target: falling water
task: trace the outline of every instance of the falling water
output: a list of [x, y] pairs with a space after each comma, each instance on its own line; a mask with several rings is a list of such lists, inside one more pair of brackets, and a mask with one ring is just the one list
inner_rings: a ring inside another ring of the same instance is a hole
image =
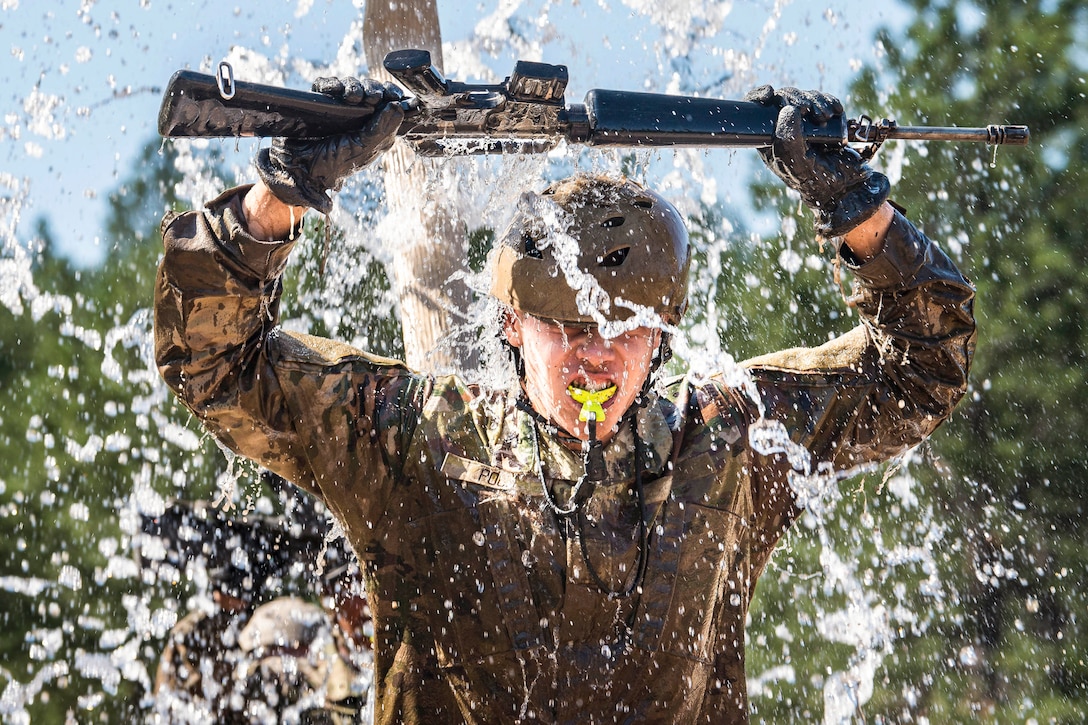
[[[0, 471], [0, 518], [13, 540], [0, 567], [0, 586], [10, 655], [0, 665], [0, 718], [20, 723], [60, 702], [73, 722], [150, 711], [149, 694], [163, 640], [184, 612], [209, 605], [208, 573], [199, 560], [176, 566], [141, 531], [141, 518], [162, 513], [170, 496], [218, 498], [241, 514], [271, 513], [276, 507], [252, 466], [222, 453], [177, 405], [157, 376], [152, 357], [150, 299], [132, 311], [102, 310], [78, 289], [48, 289], [41, 284], [44, 242], [25, 217], [30, 199], [51, 191], [13, 174], [0, 174], [0, 307], [30, 335], [55, 335], [74, 360], [48, 371], [53, 391], [26, 396], [26, 403], [50, 406], [24, 418], [14, 409], [0, 410], [0, 422], [26, 419], [25, 430], [4, 430], [5, 465]], [[890, 473], [875, 469], [844, 481], [814, 470], [770, 425], [754, 430], [752, 445], [797, 457], [794, 488], [809, 510], [786, 540], [761, 583], [767, 600], [756, 599], [749, 635], [750, 694], [757, 717], [794, 698], [819, 694], [821, 712], [799, 712], [798, 718], [842, 723], [863, 712], [897, 638], [922, 632], [941, 617], [948, 594], [936, 573], [935, 551], [948, 544], [948, 526], [919, 499], [912, 471], [921, 461], [913, 455]], [[839, 9], [800, 12], [788, 2], [716, 2], [709, 0], [566, 4], [544, 0], [477, 4], [478, 20], [447, 40], [447, 76], [500, 79], [515, 56], [570, 65], [572, 98], [594, 86], [738, 97], [758, 82], [794, 82], [845, 91], [844, 69], [787, 63], [791, 48], [807, 54], [805, 33], [849, 26]], [[575, 167], [626, 170], [660, 189], [688, 215], [706, 218], [696, 242], [703, 264], [692, 272], [697, 304], [675, 343], [678, 356], [700, 376], [719, 371], [740, 386], [747, 384], [730, 348], [730, 335], [743, 331], [735, 298], [749, 295], [772, 302], [780, 283], [750, 276], [722, 282], [737, 249], [745, 249], [780, 281], [815, 269], [831, 278], [830, 266], [788, 216], [781, 236], [765, 242], [766, 216], [753, 215], [736, 178], [748, 173], [751, 158], [730, 152], [620, 153], [562, 149], [544, 158], [458, 159], [433, 163], [431, 183], [456, 188], [459, 207], [469, 231], [500, 228], [521, 190]], [[414, 232], [382, 214], [380, 176], [372, 172], [347, 185], [329, 220], [336, 231], [325, 262], [319, 220], [313, 220], [288, 275], [295, 295], [286, 302], [285, 327], [327, 333], [380, 353], [400, 353], [394, 283], [383, 275], [394, 245]], [[299, 26], [322, 11], [300, 0], [279, 25], [224, 50], [239, 79], [301, 87], [314, 75], [357, 73], [363, 66], [358, 17], [338, 36], [323, 37], [320, 48], [293, 44]], [[63, 36], [66, 22], [96, 30], [67, 62], [110, 77], [114, 106], [142, 93], [112, 73], [132, 72], [110, 49], [119, 32], [138, 36], [141, 24], [161, 24], [166, 10], [153, 3], [113, 12], [91, 1], [49, 31]], [[33, 159], [66, 137], [69, 123], [86, 137], [86, 122], [110, 108], [31, 87], [0, 129], [0, 141]], [[188, 141], [167, 144], [172, 166], [183, 178], [173, 191], [187, 204], [198, 205], [233, 183], [251, 178], [248, 166], [257, 142]], [[169, 58], [174, 66], [209, 67], [219, 61], [195, 34]], [[575, 27], [611, 27], [603, 50], [590, 49]], [[852, 55], [827, 42], [815, 50], [849, 63], [874, 61], [875, 53]], [[77, 382], [90, 375], [103, 379], [102, 398], [91, 397]], [[485, 290], [485, 270], [465, 270], [470, 287]], [[509, 370], [484, 368], [483, 382], [508, 380]], [[820, 668], [798, 655], [804, 650], [827, 652]], [[879, 521], [904, 520], [893, 533], [876, 524], [875, 509], [885, 509]], [[39, 11], [4, 2], [6, 18]], [[828, 293], [829, 314], [846, 316], [840, 299]], [[771, 600], [771, 592], [797, 603], [792, 612]], [[775, 300], [777, 314], [797, 313], [788, 300]], [[933, 605], [925, 615], [914, 607], [918, 593]], [[129, 219], [136, 228], [152, 228], [154, 219]], [[17, 384], [18, 376], [3, 369], [4, 385]], [[214, 23], [217, 9], [207, 6], [204, 22]], [[61, 418], [59, 407], [76, 411], [72, 420]]]

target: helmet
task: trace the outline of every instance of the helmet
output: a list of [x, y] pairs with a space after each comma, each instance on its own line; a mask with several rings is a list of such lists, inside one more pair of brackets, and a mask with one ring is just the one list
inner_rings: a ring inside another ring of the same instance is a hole
[[541, 194], [523, 194], [513, 221], [500, 240], [492, 274], [491, 294], [511, 307], [537, 317], [572, 323], [589, 323], [626, 320], [639, 313], [654, 312], [667, 324], [678, 324], [686, 306], [690, 257], [688, 234], [678, 210], [661, 196], [630, 180], [583, 174], [553, 184]]

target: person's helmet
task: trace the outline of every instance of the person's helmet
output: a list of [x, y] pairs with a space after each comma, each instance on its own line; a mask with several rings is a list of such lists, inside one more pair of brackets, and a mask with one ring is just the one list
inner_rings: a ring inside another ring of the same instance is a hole
[[596, 175], [578, 175], [554, 184], [540, 194], [524, 194], [515, 217], [500, 241], [492, 275], [491, 293], [501, 302], [536, 317], [570, 323], [596, 323], [602, 320], [621, 321], [651, 311], [669, 325], [678, 323], [686, 307], [690, 256], [688, 233], [678, 210], [661, 196], [632, 181]]

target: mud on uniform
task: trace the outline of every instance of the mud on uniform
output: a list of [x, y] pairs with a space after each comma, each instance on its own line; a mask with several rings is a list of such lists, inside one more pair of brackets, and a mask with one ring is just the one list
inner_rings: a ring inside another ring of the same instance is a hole
[[[637, 413], [637, 434], [629, 419], [606, 446], [607, 480], [596, 488], [581, 517], [557, 517], [544, 501], [544, 487], [561, 502], [582, 473], [581, 457], [520, 407], [511, 392], [478, 390], [451, 377], [431, 378], [336, 342], [284, 331], [276, 327], [282, 272], [293, 243], [257, 241], [244, 230], [240, 188], [221, 195], [206, 210], [167, 217], [156, 301], [157, 358], [166, 381], [222, 442], [323, 499], [342, 524], [362, 565], [375, 627], [375, 712], [378, 723], [619, 722], [720, 723], [747, 721], [743, 627], [753, 588], [779, 538], [799, 512], [786, 477], [791, 465], [782, 454], [761, 455], [750, 446], [749, 429], [766, 424], [749, 398], [717, 379], [698, 385], [676, 379]], [[901, 216], [896, 216], [882, 254], [855, 269], [862, 326], [818, 348], [789, 350], [746, 362], [770, 420], [777, 421], [818, 463], [840, 470], [890, 457], [921, 441], [945, 418], [962, 395], [974, 342], [973, 289], [945, 255]], [[650, 531], [645, 579], [630, 597], [609, 597], [599, 585], [622, 591], [636, 574], [639, 550], [634, 465], [643, 466], [644, 512]]]

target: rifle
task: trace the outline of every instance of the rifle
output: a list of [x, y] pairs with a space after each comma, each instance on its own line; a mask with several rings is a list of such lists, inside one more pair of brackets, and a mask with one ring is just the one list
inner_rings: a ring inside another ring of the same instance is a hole
[[[589, 90], [582, 104], [566, 104], [567, 66], [517, 60], [512, 74], [499, 84], [470, 84], [447, 79], [432, 65], [430, 53], [424, 50], [399, 50], [386, 55], [383, 67], [413, 96], [402, 102], [406, 115], [398, 133], [422, 154], [434, 156], [474, 153], [537, 153], [551, 150], [559, 141], [601, 147], [767, 147], [773, 142], [777, 110], [751, 102], [598, 89]], [[319, 137], [360, 130], [371, 114], [321, 94], [237, 81], [229, 64], [222, 61], [215, 76], [183, 70], [174, 74], [165, 92], [157, 124], [163, 137]], [[1017, 125], [991, 125], [981, 128], [899, 126], [888, 118], [876, 123], [866, 115], [851, 121], [840, 115], [821, 125], [806, 123], [803, 133], [812, 142], [843, 146], [849, 143], [869, 143], [868, 157], [887, 139], [978, 141], [990, 144], [1027, 145], [1029, 128]]]

